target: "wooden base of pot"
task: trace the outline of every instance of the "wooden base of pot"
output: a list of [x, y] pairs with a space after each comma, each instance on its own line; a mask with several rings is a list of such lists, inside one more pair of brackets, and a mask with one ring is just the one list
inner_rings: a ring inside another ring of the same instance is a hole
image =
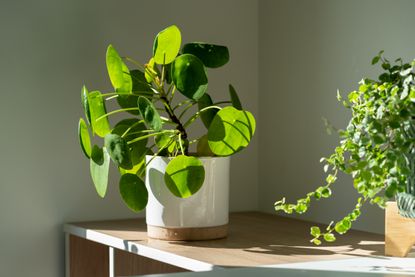
[[180, 241], [210, 240], [223, 238], [227, 236], [228, 226], [226, 223], [226, 225], [210, 227], [188, 228], [176, 228], [162, 227], [147, 225], [147, 236], [150, 238], [163, 240]]
[[406, 218], [401, 216], [398, 212], [398, 208], [396, 202], [388, 202], [387, 204], [385, 216], [385, 255], [390, 256], [400, 257], [404, 257], [408, 255], [412, 248], [415, 243], [415, 219]]

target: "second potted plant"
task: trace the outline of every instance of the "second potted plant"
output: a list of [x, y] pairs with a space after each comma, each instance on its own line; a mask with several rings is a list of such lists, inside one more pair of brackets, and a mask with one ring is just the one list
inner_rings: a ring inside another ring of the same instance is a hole
[[307, 211], [313, 199], [317, 200], [331, 196], [331, 187], [335, 183], [338, 173], [342, 172], [353, 176], [353, 186], [359, 194], [354, 209], [340, 220], [330, 224], [325, 231], [316, 226], [311, 227], [312, 243], [319, 245], [323, 241], [331, 242], [335, 240], [335, 234], [344, 234], [351, 228], [352, 224], [361, 214], [361, 207], [367, 203], [375, 204], [384, 209], [387, 200], [396, 198], [401, 217], [415, 218], [415, 88], [414, 71], [415, 61], [406, 64], [400, 58], [392, 62], [383, 57], [383, 50], [372, 60], [372, 64], [380, 63], [383, 71], [377, 80], [365, 78], [360, 81], [358, 89], [349, 93], [345, 101], [338, 92], [338, 100], [351, 111], [351, 117], [346, 129], [338, 131], [341, 139], [333, 154], [320, 160], [324, 163], [324, 170], [327, 174], [326, 183], [294, 203], [286, 203], [285, 198], [276, 202], [275, 207], [277, 211], [281, 210], [287, 213], [297, 213], [301, 214]]
[[[85, 155], [90, 161], [90, 173], [98, 194], [103, 198], [107, 191], [110, 160], [116, 165], [120, 173], [119, 189], [122, 198], [130, 209], [137, 212], [147, 207], [146, 214], [149, 236], [157, 238], [177, 240], [200, 239], [210, 239], [226, 236], [228, 217], [229, 157], [248, 146], [255, 131], [255, 119], [251, 113], [243, 109], [235, 89], [229, 84], [230, 100], [214, 102], [207, 92], [208, 85], [207, 68], [215, 68], [225, 65], [229, 59], [228, 47], [197, 42], [188, 43], [181, 47], [181, 34], [177, 26], [173, 25], [158, 33], [153, 43], [153, 55], [145, 65], [129, 57], [121, 57], [112, 45], [107, 48], [106, 61], [108, 72], [114, 91], [103, 93], [96, 91], [89, 92], [84, 86], [81, 94], [86, 120], [80, 119], [78, 128], [81, 147]], [[204, 136], [192, 138], [188, 128], [200, 119], [208, 130]], [[108, 118], [117, 113], [129, 114], [128, 118], [122, 119], [112, 127]], [[118, 101], [119, 109], [107, 112], [106, 101]], [[103, 145], [92, 144], [90, 134], [104, 138]], [[128, 69], [127, 62], [133, 65], [137, 69]]]

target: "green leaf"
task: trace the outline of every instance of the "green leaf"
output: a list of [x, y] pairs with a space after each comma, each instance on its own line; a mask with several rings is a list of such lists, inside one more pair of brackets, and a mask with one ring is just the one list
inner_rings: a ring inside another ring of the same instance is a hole
[[120, 136], [116, 134], [107, 134], [105, 137], [104, 142], [105, 140], [105, 146], [111, 158], [116, 165], [122, 168], [127, 169], [131, 169], [133, 166], [131, 160], [131, 158], [129, 148], [126, 141]]
[[[116, 99], [121, 108], [137, 108], [137, 102], [138, 96], [144, 94], [148, 94], [151, 98], [152, 93], [151, 89], [146, 80], [142, 71], [138, 70], [131, 70], [130, 74], [132, 81], [132, 90], [131, 95], [125, 95], [125, 93], [120, 93]], [[139, 110], [129, 110], [128, 113], [135, 115], [139, 115]], [[120, 90], [116, 92], [121, 92]]]
[[78, 133], [80, 145], [83, 152], [88, 159], [91, 157], [91, 153], [92, 151], [91, 146], [91, 142], [89, 133], [88, 128], [84, 120], [82, 118], [79, 120], [78, 129]]
[[372, 62], [372, 65], [376, 64], [380, 59], [380, 56], [377, 56], [373, 58], [371, 64]]
[[321, 195], [323, 198], [327, 198], [331, 196], [331, 189], [327, 187], [323, 188], [321, 191]]
[[132, 88], [132, 80], [128, 68], [122, 60], [118, 53], [112, 45], [108, 45], [106, 56], [106, 61], [107, 69], [111, 82], [113, 86], [117, 92], [131, 92]]
[[234, 107], [239, 110], [243, 110], [242, 105], [238, 96], [235, 89], [234, 88], [230, 83], [229, 86], [229, 91], [231, 99], [231, 100], [233, 107]]
[[146, 166], [145, 159], [145, 155], [144, 155], [137, 164], [134, 165], [133, 168], [129, 169], [124, 169], [120, 167], [118, 169], [121, 175], [128, 174], [134, 174], [138, 176], [139, 177], [143, 178], [145, 174], [145, 164]]
[[315, 244], [317, 246], [321, 245], [322, 242], [320, 242], [322, 241], [316, 238], [312, 239], [311, 242]]
[[215, 68], [220, 67], [226, 64], [229, 60], [229, 52], [227, 47], [218, 45], [193, 42], [195, 43], [189, 43], [184, 45], [182, 50], [183, 54], [192, 54], [198, 57], [203, 63], [206, 67]]
[[164, 177], [165, 182], [169, 190], [176, 196], [181, 198], [185, 198], [189, 197], [197, 192], [201, 187], [204, 181], [205, 175], [205, 171], [202, 162], [198, 158], [190, 156], [179, 155], [172, 159], [166, 167], [166, 171]]
[[[209, 127], [213, 119], [217, 113], [220, 109], [218, 108], [213, 108], [205, 111], [200, 114], [200, 117], [202, 121], [206, 128], [210, 128]], [[205, 93], [202, 97], [198, 99], [198, 106], [199, 110], [213, 105], [213, 102], [209, 94]]]
[[[140, 136], [145, 135], [142, 131], [147, 130], [144, 123], [135, 118], [131, 118], [125, 119], [117, 123], [111, 133], [121, 136], [129, 129], [128, 133], [124, 137], [125, 140], [128, 141], [132, 140]], [[134, 166], [142, 162], [148, 149], [147, 146], [148, 139], [143, 139], [130, 144], [129, 143], [129, 147], [131, 155], [131, 159], [133, 166]]]
[[106, 114], [106, 110], [104, 101], [102, 96], [100, 92], [98, 91], [94, 91], [88, 94], [88, 100], [91, 118], [91, 123], [92, 129], [94, 133], [101, 137], [103, 137], [111, 131], [110, 127], [109, 122], [107, 117], [104, 117], [98, 120], [97, 119]]
[[162, 127], [162, 121], [159, 114], [151, 101], [144, 97], [140, 96], [138, 99], [138, 105], [139, 111], [146, 124], [152, 129], [156, 131], [160, 131]]
[[245, 148], [249, 143], [255, 131], [256, 124], [253, 115], [247, 111], [240, 111], [232, 107], [225, 107], [218, 112], [210, 125], [208, 132], [208, 140], [209, 146], [213, 153], [219, 156], [226, 156], [231, 155]]
[[323, 235], [325, 241], [328, 242], [334, 242], [336, 239], [334, 235], [335, 234], [329, 233], [325, 233], [324, 236]]
[[343, 234], [347, 232], [351, 227], [351, 223], [350, 219], [346, 218], [336, 224], [335, 227], [335, 231], [340, 234]]
[[185, 54], [176, 58], [173, 62], [171, 66], [171, 74], [172, 80], [176, 87], [182, 94], [191, 99], [197, 100], [203, 96], [207, 89], [208, 81], [203, 63], [195, 56], [190, 54]]
[[314, 227], [311, 227], [310, 232], [311, 235], [318, 238], [321, 234], [320, 228], [316, 226], [312, 226]]
[[147, 64], [145, 66], [145, 71], [144, 75], [147, 82], [150, 83], [153, 81], [158, 74], [157, 68], [154, 61], [154, 58], [151, 58]]
[[88, 123], [91, 124], [91, 118], [89, 106], [88, 99], [88, 91], [86, 87], [84, 85], [81, 91], [81, 100], [83, 108], [85, 115], [86, 118]]
[[[164, 149], [169, 153], [173, 153], [176, 149], [176, 145], [177, 147], [175, 140], [176, 140], [175, 136], [177, 135], [168, 133], [170, 134], [162, 133], [164, 134], [157, 135], [155, 138], [155, 142], [158, 148], [160, 149]], [[167, 148], [167, 149], [164, 148], [168, 147]]]
[[209, 147], [207, 134], [204, 135], [198, 139], [197, 148], [197, 155], [200, 156], [214, 156], [214, 154]]
[[94, 145], [92, 149], [90, 163], [90, 173], [97, 192], [99, 196], [103, 198], [106, 193], [108, 184], [109, 162], [110, 158], [105, 148], [101, 148], [95, 145]]
[[134, 212], [138, 212], [142, 210], [146, 207], [148, 200], [148, 192], [144, 183], [137, 175], [133, 174], [128, 174], [128, 173], [121, 176], [119, 184], [119, 188], [122, 198], [127, 206]]
[[174, 25], [172, 25], [158, 33], [155, 39], [153, 47], [153, 51], [154, 61], [158, 64], [169, 64], [175, 59], [179, 52], [181, 44], [181, 35], [180, 31], [178, 27]]

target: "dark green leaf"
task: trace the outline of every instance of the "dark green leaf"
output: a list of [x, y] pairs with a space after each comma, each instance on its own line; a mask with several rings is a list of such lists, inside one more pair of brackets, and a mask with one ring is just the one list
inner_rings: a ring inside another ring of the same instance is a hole
[[[147, 130], [143, 122], [135, 118], [131, 118], [125, 119], [117, 123], [111, 133], [121, 136], [127, 131], [128, 131], [124, 137], [126, 141], [132, 140], [140, 136], [147, 135], [142, 131]], [[130, 144], [129, 143], [129, 147], [131, 155], [131, 161], [134, 166], [142, 162], [148, 149], [147, 146], [148, 139], [143, 139]]]
[[[209, 109], [201, 113], [200, 117], [202, 121], [206, 128], [210, 128], [209, 127], [213, 119], [219, 110], [218, 108], [211, 108], [213, 109]], [[199, 110], [213, 105], [213, 102], [209, 94], [205, 93], [198, 101], [198, 106]]]
[[174, 60], [171, 66], [171, 74], [172, 80], [176, 87], [182, 94], [191, 99], [197, 100], [203, 96], [207, 89], [208, 81], [203, 63], [195, 56], [190, 54], [181, 55]]
[[82, 104], [86, 119], [87, 119], [88, 124], [91, 124], [91, 118], [89, 106], [88, 99], [88, 91], [86, 87], [84, 85], [81, 91], [81, 100]]
[[127, 169], [131, 169], [133, 166], [131, 160], [130, 151], [126, 141], [120, 136], [116, 134], [107, 134], [105, 137], [105, 146], [111, 158], [116, 165], [122, 168]]
[[152, 129], [156, 131], [160, 131], [162, 127], [162, 121], [159, 114], [151, 101], [144, 97], [140, 96], [138, 99], [138, 107], [141, 115], [147, 125]]
[[200, 138], [199, 139], [197, 145], [197, 155], [200, 156], [214, 156], [214, 154], [209, 147], [207, 133]]
[[236, 91], [232, 85], [230, 83], [229, 85], [229, 91], [231, 99], [231, 100], [233, 107], [234, 107], [239, 110], [243, 110], [242, 105]]
[[119, 184], [119, 188], [122, 198], [128, 207], [134, 212], [138, 212], [142, 210], [146, 207], [148, 200], [148, 192], [144, 183], [137, 175], [133, 174], [127, 174], [122, 175]]
[[225, 65], [229, 60], [229, 52], [227, 47], [225, 46], [216, 45], [203, 43], [189, 43], [185, 44], [182, 50], [183, 54], [192, 54], [198, 57], [203, 63], [206, 67], [215, 68]]
[[[151, 97], [152, 93], [151, 89], [146, 80], [144, 76], [144, 73], [139, 70], [131, 70], [130, 73], [132, 80], [132, 95], [125, 95], [125, 93], [122, 93], [117, 97], [117, 101], [121, 108], [137, 108], [137, 101], [139, 95], [148, 94], [149, 97]], [[139, 110], [129, 110], [128, 113], [135, 115], [139, 114]]]
[[97, 192], [99, 196], [103, 198], [106, 193], [108, 184], [109, 162], [110, 158], [105, 148], [101, 148], [95, 145], [94, 145], [92, 149], [90, 163], [90, 173]]
[[179, 155], [170, 161], [166, 168], [166, 171], [164, 177], [165, 182], [169, 190], [176, 196], [181, 198], [185, 198], [189, 197], [197, 192], [201, 187], [204, 181], [205, 175], [205, 171], [202, 162], [198, 158], [189, 156]]

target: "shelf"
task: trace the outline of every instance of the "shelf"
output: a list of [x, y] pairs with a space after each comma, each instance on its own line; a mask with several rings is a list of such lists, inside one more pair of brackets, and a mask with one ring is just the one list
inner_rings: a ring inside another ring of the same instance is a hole
[[309, 229], [314, 223], [268, 214], [257, 212], [239, 212], [230, 214], [229, 233], [227, 238], [218, 240], [187, 242], [173, 242], [148, 239], [146, 235], [145, 219], [132, 219], [74, 223], [66, 224], [64, 230], [68, 235], [69, 239], [74, 236], [112, 248], [124, 251], [168, 265], [190, 271], [204, 271], [224, 267], [248, 267], [310, 261], [318, 261], [378, 255], [383, 255], [384, 249], [384, 235], [351, 230], [346, 236], [338, 236], [337, 242], [315, 246], [309, 242], [310, 238]]

